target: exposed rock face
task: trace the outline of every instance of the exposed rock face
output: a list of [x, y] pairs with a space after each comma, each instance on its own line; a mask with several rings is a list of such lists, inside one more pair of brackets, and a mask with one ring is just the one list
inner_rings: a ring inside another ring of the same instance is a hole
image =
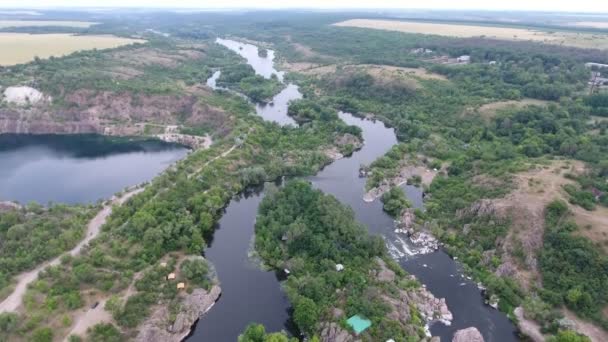
[[9, 103], [15, 104], [21, 106], [31, 104], [35, 104], [46, 99], [43, 93], [34, 88], [26, 86], [13, 86], [5, 89], [4, 94], [4, 100]]
[[404, 229], [408, 230], [412, 228], [413, 228], [414, 223], [416, 217], [413, 209], [409, 208], [404, 210], [400, 220], [400, 222]]
[[12, 210], [16, 210], [21, 209], [21, 206], [18, 204], [14, 202], [6, 201], [0, 201], [0, 212]]
[[470, 328], [459, 330], [455, 333], [453, 337], [452, 342], [484, 342], [483, 336], [481, 334], [478, 329], [474, 327], [470, 327]]
[[392, 186], [398, 186], [407, 183], [408, 179], [418, 175], [421, 178], [422, 184], [430, 185], [439, 172], [436, 170], [430, 170], [423, 166], [411, 165], [407, 164], [402, 167], [396, 177], [388, 180], [384, 180], [380, 185], [370, 190], [363, 196], [363, 200], [367, 202], [371, 202], [380, 197], [386, 192], [389, 191]]
[[472, 204], [469, 208], [462, 209], [457, 212], [457, 216], [460, 218], [468, 216], [494, 216], [496, 213], [496, 208], [494, 202], [491, 200], [483, 199]]
[[216, 285], [208, 292], [203, 289], [196, 289], [190, 294], [184, 296], [179, 312], [174, 321], [170, 323], [170, 314], [168, 308], [164, 306], [159, 307], [141, 327], [135, 341], [142, 342], [180, 342], [184, 337], [188, 335], [193, 324], [214, 305], [221, 293], [220, 287]]
[[322, 342], [351, 342], [355, 341], [353, 337], [346, 331], [341, 328], [337, 323], [323, 323], [322, 326], [321, 334], [320, 338]]
[[[65, 105], [61, 108], [50, 106], [50, 101], [40, 101], [27, 107], [20, 106], [17, 102], [11, 102], [7, 108], [0, 108], [0, 133], [55, 134], [75, 134], [92, 133], [121, 136], [151, 134], [147, 130], [151, 128], [161, 130], [152, 134], [165, 134], [164, 127], [179, 124], [194, 126], [204, 125], [213, 128], [214, 134], [222, 136], [230, 130], [231, 119], [225, 111], [199, 101], [206, 94], [204, 89], [186, 89], [182, 95], [148, 95], [123, 92], [96, 91], [84, 89], [65, 95], [64, 99]], [[179, 136], [175, 139], [192, 141], [191, 137]], [[193, 141], [198, 144], [199, 140]]]
[[396, 276], [395, 272], [389, 269], [383, 259], [378, 258], [376, 259], [380, 267], [380, 269], [377, 274], [377, 277], [379, 281], [386, 282], [394, 282], [396, 277]]
[[[447, 325], [451, 324], [453, 317], [447, 306], [446, 302], [444, 298], [438, 299], [425, 288], [422, 287], [408, 291], [400, 290], [398, 295], [390, 297], [386, 295], [382, 298], [394, 309], [389, 314], [389, 318], [402, 322], [405, 326], [411, 319], [410, 305], [414, 305], [425, 321], [429, 322], [439, 320]], [[396, 277], [395, 273], [391, 270], [387, 268], [386, 264], [381, 259], [377, 259], [380, 269], [376, 277], [381, 281], [386, 282], [391, 282], [395, 281]], [[416, 279], [412, 275], [411, 279]]]

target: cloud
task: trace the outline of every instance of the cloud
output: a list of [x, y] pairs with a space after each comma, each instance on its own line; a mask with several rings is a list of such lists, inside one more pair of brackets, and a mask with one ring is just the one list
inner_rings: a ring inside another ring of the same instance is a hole
[[563, 11], [608, 12], [608, 1], [586, 0], [573, 1], [569, 0], [517, 0], [503, 1], [461, 0], [457, 1], [451, 0], [362, 0], [231, 0], [176, 0], [170, 1], [162, 0], [106, 0], [102, 2], [94, 0], [0, 0], [0, 7], [14, 7], [18, 8], [33, 7], [43, 8], [50, 7], [143, 7], [166, 8], [211, 8], [215, 9], [222, 8], [361, 8], [372, 9], [376, 8], [431, 9], [471, 9], [494, 10], [530, 10]]

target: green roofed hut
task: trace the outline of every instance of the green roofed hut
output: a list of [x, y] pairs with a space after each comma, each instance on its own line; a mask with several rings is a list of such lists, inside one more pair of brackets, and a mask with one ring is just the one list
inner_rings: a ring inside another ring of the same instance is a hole
[[371, 321], [362, 317], [358, 315], [354, 315], [347, 320], [347, 322], [353, 329], [357, 335], [358, 335], [370, 327], [372, 323]]

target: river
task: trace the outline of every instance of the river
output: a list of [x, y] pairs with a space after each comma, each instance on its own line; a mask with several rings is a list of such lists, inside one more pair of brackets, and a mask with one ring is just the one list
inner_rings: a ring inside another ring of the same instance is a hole
[[92, 203], [100, 199], [106, 199], [127, 187], [151, 180], [171, 164], [185, 156], [188, 150], [183, 147], [154, 140], [111, 138], [95, 135], [43, 135], [1, 134], [0, 139], [0, 201], [16, 201], [24, 204], [34, 201], [44, 205], [50, 202], [71, 204], [82, 203]]
[[[415, 254], [418, 248], [407, 242], [404, 235], [394, 233], [394, 223], [392, 218], [383, 212], [380, 201], [367, 203], [362, 200], [365, 187], [365, 179], [358, 176], [360, 164], [368, 164], [384, 154], [397, 142], [394, 130], [377, 121], [358, 118], [348, 113], [339, 113], [340, 118], [347, 123], [361, 127], [365, 145], [351, 156], [334, 162], [309, 179], [315, 187], [338, 198], [342, 203], [353, 208], [357, 219], [368, 227], [370, 232], [384, 237], [391, 253], [400, 263], [404, 269], [414, 275], [437, 297], [444, 297], [455, 318], [449, 327], [439, 322], [432, 324], [430, 331], [435, 336], [440, 336], [442, 341], [451, 341], [454, 331], [472, 326], [477, 327], [487, 341], [500, 342], [517, 341], [515, 327], [505, 315], [486, 305], [476, 284], [464, 277], [458, 264], [442, 251], [424, 255]], [[289, 303], [280, 287], [279, 279], [275, 273], [262, 270], [250, 258], [257, 208], [264, 195], [263, 190], [259, 189], [240, 196], [229, 204], [205, 256], [214, 264], [223, 290], [223, 295], [210, 312], [203, 316], [188, 341], [235, 341], [248, 324], [255, 322], [264, 324], [268, 331], [292, 330], [289, 320]], [[238, 42], [218, 39], [219, 43], [242, 55], [259, 74], [267, 78], [276, 72], [273, 66], [259, 57], [255, 46]], [[256, 110], [264, 119], [286, 124], [292, 123], [287, 118], [287, 105], [290, 100], [302, 97], [301, 93], [292, 87], [291, 97], [285, 96], [264, 111]], [[414, 187], [404, 186], [407, 195], [417, 207], [422, 207], [422, 198], [420, 190]], [[275, 52], [269, 51], [268, 60]]]

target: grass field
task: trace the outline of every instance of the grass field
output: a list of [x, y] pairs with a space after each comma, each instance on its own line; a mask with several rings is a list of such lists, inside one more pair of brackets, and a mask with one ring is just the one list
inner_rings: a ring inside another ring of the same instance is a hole
[[0, 29], [11, 27], [32, 27], [55, 26], [69, 27], [82, 28], [87, 28], [97, 23], [92, 22], [76, 21], [55, 21], [21, 20], [0, 20]]
[[47, 58], [53, 56], [63, 56], [81, 50], [114, 48], [120, 46], [135, 43], [142, 43], [146, 41], [142, 40], [132, 39], [113, 36], [77, 36], [69, 34], [37, 34], [15, 33], [0, 33], [0, 65], [5, 66], [26, 63], [33, 60], [36, 56], [40, 58]]
[[561, 45], [585, 48], [591, 48], [608, 49], [608, 35], [587, 33], [569, 32], [552, 32], [522, 28], [467, 25], [423, 22], [384, 20], [360, 19], [353, 19], [334, 24], [334, 26], [368, 28], [422, 34], [430, 34], [448, 36], [463, 38], [484, 36], [490, 38], [509, 40], [536, 41], [556, 45]]

